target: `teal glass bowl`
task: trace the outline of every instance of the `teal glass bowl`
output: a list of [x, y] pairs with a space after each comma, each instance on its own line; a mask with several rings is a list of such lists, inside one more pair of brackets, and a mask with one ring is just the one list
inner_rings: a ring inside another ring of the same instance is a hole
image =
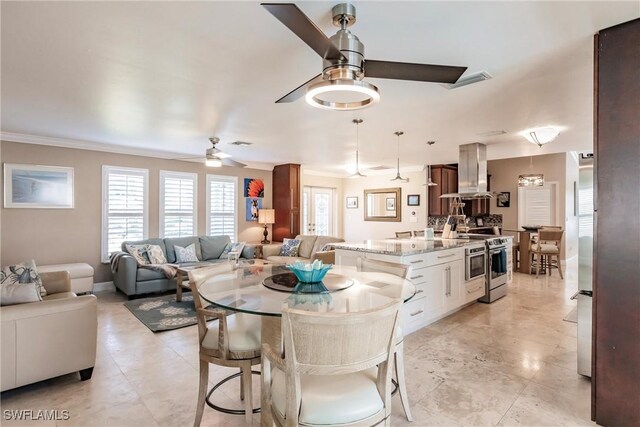
[[299, 268], [294, 265], [286, 265], [294, 274], [299, 281], [303, 283], [314, 283], [321, 282], [329, 270], [333, 268], [333, 264], [328, 264], [316, 269], [310, 270], [306, 270]]

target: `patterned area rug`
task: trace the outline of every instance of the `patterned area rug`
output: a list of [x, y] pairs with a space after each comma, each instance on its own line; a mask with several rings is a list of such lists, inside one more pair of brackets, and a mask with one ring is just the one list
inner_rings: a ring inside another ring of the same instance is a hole
[[171, 330], [193, 325], [197, 324], [196, 314], [192, 294], [183, 295], [182, 302], [176, 302], [176, 296], [174, 294], [164, 296], [133, 300], [125, 302], [124, 305], [146, 326], [153, 332], [157, 332]]

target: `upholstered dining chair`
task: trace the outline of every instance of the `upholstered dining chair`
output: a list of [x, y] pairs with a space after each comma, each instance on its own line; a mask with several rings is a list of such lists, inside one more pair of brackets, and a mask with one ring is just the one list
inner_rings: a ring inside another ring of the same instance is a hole
[[412, 237], [412, 233], [411, 231], [407, 231], [405, 232], [395, 232], [396, 238], [402, 239], [406, 238], [410, 238]]
[[[404, 367], [403, 338], [403, 332], [400, 324], [396, 336], [396, 342], [394, 362], [394, 366], [396, 381], [398, 385], [398, 391], [405, 414], [408, 421], [413, 421], [406, 386]], [[357, 270], [364, 272], [377, 272], [388, 273], [406, 279], [409, 272], [410, 266], [402, 264], [384, 261], [367, 259], [358, 256], [356, 262]]]
[[393, 354], [401, 300], [397, 299], [378, 309], [351, 313], [317, 313], [286, 308], [282, 312], [282, 328], [285, 358], [281, 358], [278, 352], [267, 344], [263, 345], [262, 353], [263, 365], [263, 388], [266, 392], [266, 401], [270, 406], [275, 424], [282, 426], [315, 425], [374, 425], [382, 422], [390, 426], [391, 402], [391, 373], [390, 364]]
[[[536, 262], [536, 277], [539, 277], [540, 266], [545, 259], [548, 270], [550, 276], [551, 274], [551, 268], [557, 268], [562, 280], [563, 276], [560, 258], [561, 250], [561, 243], [564, 232], [562, 229], [552, 228], [543, 228], [538, 231], [538, 237], [537, 242], [532, 244], [531, 251], [531, 260], [532, 264], [535, 258]], [[553, 258], [555, 258], [555, 262], [554, 264]]]
[[[199, 391], [194, 426], [199, 426], [203, 415], [205, 402], [210, 406], [219, 411], [239, 415], [245, 414], [246, 424], [251, 426], [253, 413], [260, 411], [253, 408], [252, 383], [252, 366], [261, 364], [261, 316], [242, 313], [227, 315], [223, 309], [208, 308], [208, 303], [201, 298], [197, 289], [209, 280], [214, 280], [216, 276], [233, 273], [234, 266], [227, 264], [221, 264], [212, 267], [196, 269], [189, 272], [189, 278], [192, 291], [198, 324], [199, 338], [199, 352], [200, 366]], [[244, 410], [223, 408], [213, 404], [208, 400], [209, 396], [218, 386], [236, 376], [241, 376], [240, 397], [244, 402]], [[209, 378], [209, 364], [239, 368], [240, 372], [222, 380], [207, 395], [207, 389]]]

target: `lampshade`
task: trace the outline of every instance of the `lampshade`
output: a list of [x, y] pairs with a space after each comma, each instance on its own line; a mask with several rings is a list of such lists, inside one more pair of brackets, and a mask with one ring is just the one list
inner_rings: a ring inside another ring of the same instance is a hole
[[529, 129], [522, 134], [528, 141], [537, 145], [540, 147], [543, 145], [553, 141], [559, 135], [559, 131], [552, 127], [546, 127], [542, 128]]
[[258, 212], [258, 223], [263, 224], [271, 224], [275, 223], [275, 210], [273, 209], [260, 209]]

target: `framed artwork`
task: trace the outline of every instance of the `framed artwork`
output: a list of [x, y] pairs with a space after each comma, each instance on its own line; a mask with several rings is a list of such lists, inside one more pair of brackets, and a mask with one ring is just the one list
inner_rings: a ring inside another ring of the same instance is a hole
[[4, 208], [46, 208], [69, 209], [74, 208], [74, 169], [70, 167], [47, 166], [18, 164], [4, 164]]
[[497, 197], [496, 204], [497, 207], [510, 207], [510, 192], [500, 192]]
[[246, 198], [246, 221], [251, 222], [258, 222], [258, 212], [262, 207], [262, 198]]
[[386, 210], [389, 211], [395, 211], [395, 198], [386, 198]]
[[349, 196], [351, 197], [346, 197], [346, 208], [349, 209], [354, 209], [358, 208], [358, 197], [356, 196]]
[[414, 194], [412, 195], [408, 195], [407, 198], [407, 205], [410, 206], [419, 206], [420, 204], [420, 195], [418, 194]]
[[257, 198], [264, 198], [264, 183], [262, 179], [244, 178], [244, 197]]

